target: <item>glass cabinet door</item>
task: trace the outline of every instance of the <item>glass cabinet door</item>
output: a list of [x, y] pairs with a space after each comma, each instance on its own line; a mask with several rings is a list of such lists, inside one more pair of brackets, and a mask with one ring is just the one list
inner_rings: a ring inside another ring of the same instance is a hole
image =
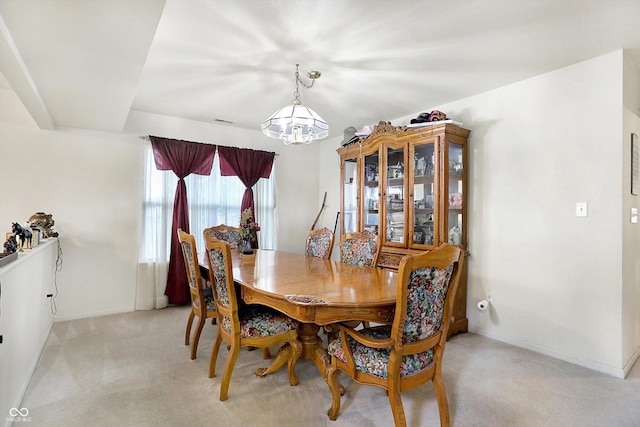
[[385, 195], [386, 235], [383, 241], [404, 245], [406, 241], [405, 214], [405, 152], [404, 148], [395, 149], [388, 146], [386, 153], [386, 190]]
[[379, 228], [379, 219], [380, 203], [379, 196], [380, 192], [379, 181], [379, 156], [377, 151], [372, 154], [364, 156], [363, 173], [364, 171], [363, 188], [363, 229], [378, 234]]
[[446, 170], [444, 176], [448, 176], [448, 203], [446, 203], [447, 209], [448, 239], [448, 243], [454, 245], [463, 245], [464, 208], [463, 204], [464, 180], [464, 166], [463, 162], [464, 156], [464, 145], [453, 143], [448, 143], [448, 163], [445, 168]]
[[343, 223], [342, 233], [352, 233], [358, 230], [357, 218], [358, 206], [358, 194], [359, 182], [357, 170], [357, 158], [349, 158], [344, 160], [342, 171], [343, 189], [342, 212], [342, 225]]
[[412, 246], [419, 245], [433, 246], [437, 238], [434, 226], [436, 211], [435, 207], [437, 202], [435, 191], [435, 146], [434, 142], [430, 142], [422, 144], [415, 145], [413, 151], [413, 160], [414, 164], [413, 171], [413, 214], [411, 218], [413, 222]]

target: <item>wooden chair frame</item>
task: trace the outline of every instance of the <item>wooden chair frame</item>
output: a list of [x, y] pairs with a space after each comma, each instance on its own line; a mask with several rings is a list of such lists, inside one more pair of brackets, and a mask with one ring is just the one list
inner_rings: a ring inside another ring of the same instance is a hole
[[[228, 344], [229, 352], [226, 361], [220, 389], [220, 401], [228, 400], [228, 388], [235, 363], [239, 354], [240, 346], [267, 348], [272, 345], [288, 343], [293, 349], [288, 364], [288, 373], [291, 387], [298, 384], [298, 378], [295, 372], [295, 364], [302, 352], [302, 347], [295, 329], [279, 334], [260, 337], [241, 338], [239, 308], [233, 276], [230, 247], [229, 243], [215, 238], [204, 231], [204, 236], [206, 245], [207, 259], [209, 267], [209, 279], [212, 285], [218, 316], [218, 333], [212, 350], [209, 373], [210, 379], [215, 376], [216, 361], [222, 341]], [[220, 302], [215, 283], [214, 267], [211, 260], [212, 251], [220, 251], [224, 258], [224, 264], [227, 292], [230, 306], [226, 307]], [[261, 377], [268, 374], [267, 368], [261, 368], [256, 371], [256, 375]], [[230, 319], [231, 328], [229, 332], [223, 327], [226, 318]]]
[[192, 325], [195, 317], [198, 316], [198, 321], [193, 339], [190, 356], [191, 360], [196, 359], [197, 349], [203, 327], [207, 319], [211, 319], [211, 323], [215, 324], [217, 317], [216, 310], [208, 310], [206, 300], [202, 286], [203, 282], [200, 271], [196, 246], [195, 238], [181, 229], [178, 229], [177, 233], [181, 245], [189, 287], [191, 299], [191, 308], [186, 328], [185, 337], [185, 345], [189, 345]]
[[[340, 407], [340, 385], [338, 381], [338, 372], [342, 371], [358, 383], [381, 387], [387, 391], [396, 426], [406, 426], [406, 420], [400, 393], [431, 381], [434, 386], [439, 411], [441, 426], [450, 426], [450, 416], [445, 386], [442, 376], [442, 361], [449, 327], [453, 319], [453, 307], [458, 288], [464, 261], [464, 252], [459, 248], [445, 244], [436, 250], [415, 255], [408, 255], [403, 258], [399, 266], [399, 280], [395, 315], [391, 330], [391, 337], [384, 339], [375, 339], [342, 324], [332, 325], [338, 330], [345, 354], [346, 364], [336, 357], [331, 357], [331, 364], [327, 369], [326, 378], [332, 393], [333, 403], [327, 414], [331, 420], [336, 420]], [[407, 297], [409, 277], [413, 271], [425, 267], [446, 268], [454, 263], [454, 267], [445, 299], [443, 313], [439, 329], [426, 339], [406, 344], [402, 342], [403, 330], [407, 314]], [[351, 349], [347, 340], [347, 336], [371, 348], [391, 348], [388, 364], [388, 378], [382, 378], [357, 371]], [[412, 375], [400, 377], [400, 367], [403, 356], [424, 352], [433, 348], [433, 361], [428, 367]]]
[[[229, 242], [231, 249], [237, 249], [241, 245], [240, 238], [240, 227], [228, 226], [224, 224], [210, 227], [203, 229], [203, 235], [206, 240], [206, 236], [211, 236], [219, 240]], [[263, 359], [270, 359], [271, 357], [270, 351], [268, 347], [264, 347], [263, 350]], [[252, 346], [247, 346], [247, 351], [252, 351], [256, 349]], [[234, 234], [238, 236], [237, 240], [233, 239]]]

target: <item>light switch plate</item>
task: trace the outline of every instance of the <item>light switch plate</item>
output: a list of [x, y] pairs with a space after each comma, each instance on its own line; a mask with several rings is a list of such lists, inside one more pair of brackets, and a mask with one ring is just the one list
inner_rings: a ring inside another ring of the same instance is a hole
[[588, 206], [587, 202], [577, 202], [576, 205], [576, 217], [587, 217], [588, 210]]

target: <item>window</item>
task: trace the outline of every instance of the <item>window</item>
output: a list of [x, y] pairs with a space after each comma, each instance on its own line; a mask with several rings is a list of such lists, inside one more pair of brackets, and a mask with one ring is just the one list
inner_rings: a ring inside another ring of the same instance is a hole
[[[166, 272], [170, 251], [170, 240], [173, 206], [178, 179], [172, 171], [160, 171], [156, 169], [151, 143], [145, 141], [143, 209], [140, 241], [139, 264], [144, 269], [138, 273], [138, 300], [135, 306], [140, 309], [149, 309], [144, 307], [159, 308], [157, 302], [142, 303], [139, 302], [151, 294], [158, 301], [159, 294], [163, 296], [166, 285]], [[202, 232], [205, 228], [215, 225], [224, 224], [231, 226], [239, 226], [241, 201], [245, 190], [244, 184], [235, 176], [227, 177], [220, 176], [219, 156], [216, 154], [211, 175], [207, 176], [192, 174], [185, 178], [189, 208], [189, 221], [191, 234], [195, 237], [198, 251], [204, 251], [204, 243]], [[262, 230], [258, 233], [259, 248], [274, 249], [276, 245], [275, 220], [275, 174], [273, 170], [270, 179], [260, 179], [254, 187], [254, 199], [256, 219]]]

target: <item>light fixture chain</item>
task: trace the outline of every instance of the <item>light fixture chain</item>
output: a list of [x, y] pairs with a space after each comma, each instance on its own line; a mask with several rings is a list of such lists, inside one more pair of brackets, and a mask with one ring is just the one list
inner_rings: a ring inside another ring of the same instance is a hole
[[296, 84], [293, 103], [295, 105], [299, 105], [301, 104], [299, 90], [299, 84], [300, 78], [299, 80], [298, 63], [296, 66], [295, 78], [296, 76]]
[[295, 72], [296, 78], [296, 90], [298, 90], [298, 82], [302, 84], [305, 88], [309, 89], [312, 88], [315, 82], [315, 78], [312, 78], [311, 80], [311, 84], [309, 85], [300, 79], [299, 74], [298, 67], [299, 69], [299, 64], [296, 64], [296, 74]]

